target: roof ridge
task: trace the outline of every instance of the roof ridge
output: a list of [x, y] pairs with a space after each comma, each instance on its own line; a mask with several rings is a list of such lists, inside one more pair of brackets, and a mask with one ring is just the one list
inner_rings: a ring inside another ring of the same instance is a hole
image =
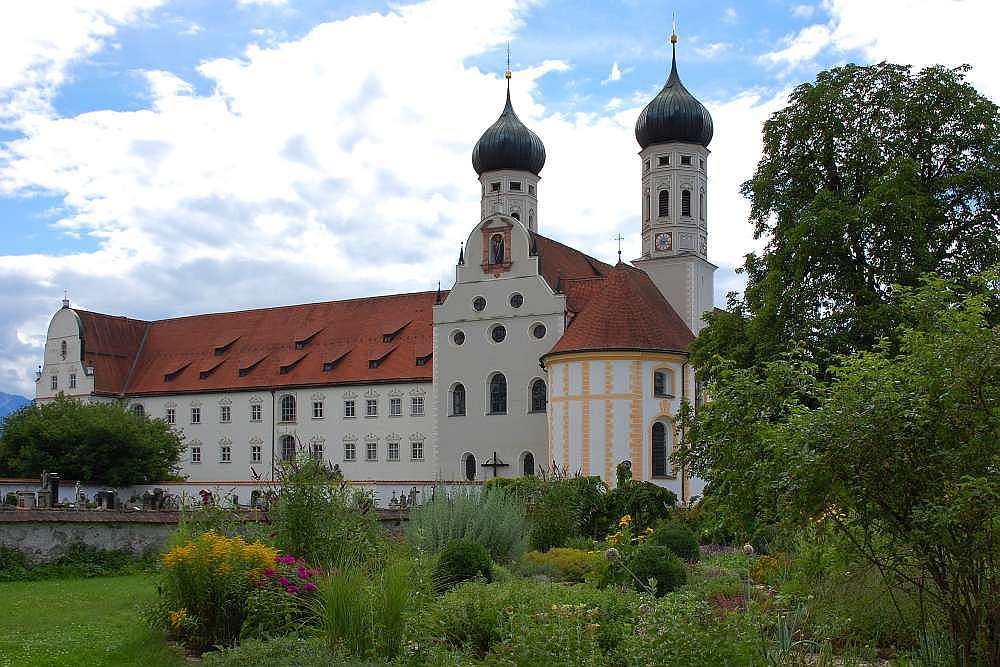
[[[534, 231], [529, 231], [530, 234], [555, 244], [561, 246], [586, 258], [588, 262], [596, 262], [608, 267], [612, 267], [612, 265], [602, 261], [578, 249]], [[595, 270], [595, 272], [600, 273]]]

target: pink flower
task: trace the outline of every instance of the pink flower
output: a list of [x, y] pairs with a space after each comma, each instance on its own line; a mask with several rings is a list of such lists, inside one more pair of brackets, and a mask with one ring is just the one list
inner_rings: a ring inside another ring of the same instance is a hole
[[277, 555], [274, 557], [274, 561], [277, 563], [283, 563], [283, 556], [279, 555]]
[[263, 573], [265, 577], [270, 578], [274, 576], [275, 572], [272, 568], [268, 567], [263, 570]]
[[283, 576], [278, 579], [278, 584], [284, 587], [286, 587], [290, 585], [290, 584], [289, 580], [285, 577]]
[[317, 590], [317, 589], [316, 585], [312, 582], [308, 582], [304, 585], [303, 589], [308, 592], [311, 592]]
[[295, 585], [291, 585], [286, 588], [286, 592], [290, 593], [291, 594], [296, 594], [298, 593], [300, 589], [296, 586]]
[[303, 567], [299, 567], [297, 573], [298, 579], [308, 579], [310, 575], [308, 570]]

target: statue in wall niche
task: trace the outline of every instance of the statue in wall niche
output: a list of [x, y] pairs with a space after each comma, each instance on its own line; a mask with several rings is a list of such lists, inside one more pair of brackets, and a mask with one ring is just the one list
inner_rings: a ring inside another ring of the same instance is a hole
[[494, 234], [491, 238], [490, 247], [491, 264], [502, 264], [504, 261], [504, 240], [502, 235], [498, 234]]

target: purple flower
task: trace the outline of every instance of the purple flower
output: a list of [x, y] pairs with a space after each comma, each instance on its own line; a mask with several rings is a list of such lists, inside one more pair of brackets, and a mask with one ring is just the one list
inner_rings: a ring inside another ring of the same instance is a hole
[[317, 589], [316, 585], [312, 582], [308, 582], [303, 587], [304, 591], [311, 592], [317, 590]]
[[298, 593], [300, 589], [296, 586], [295, 585], [291, 585], [286, 588], [286, 592], [287, 592], [294, 595]]
[[263, 573], [265, 577], [270, 578], [274, 576], [275, 572], [272, 568], [268, 567], [263, 570]]
[[298, 579], [308, 579], [310, 575], [309, 571], [303, 567], [299, 567], [297, 573]]
[[286, 587], [290, 585], [290, 584], [289, 580], [285, 577], [283, 576], [278, 579], [278, 584], [284, 587]]

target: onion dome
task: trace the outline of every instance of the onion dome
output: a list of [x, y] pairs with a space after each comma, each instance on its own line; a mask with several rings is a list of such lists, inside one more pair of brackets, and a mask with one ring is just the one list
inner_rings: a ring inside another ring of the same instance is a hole
[[675, 141], [698, 144], [707, 147], [713, 136], [713, 123], [709, 111], [683, 85], [678, 75], [676, 61], [676, 34], [672, 34], [671, 41], [673, 48], [672, 66], [669, 77], [664, 87], [644, 109], [637, 120], [635, 131], [636, 138], [643, 150], [651, 145]]
[[504, 73], [508, 80], [506, 104], [498, 120], [486, 130], [475, 145], [472, 155], [472, 163], [475, 170], [480, 175], [485, 172], [504, 169], [530, 172], [537, 176], [544, 165], [546, 156], [544, 146], [540, 138], [523, 124], [514, 111], [511, 103], [509, 86], [510, 72]]

